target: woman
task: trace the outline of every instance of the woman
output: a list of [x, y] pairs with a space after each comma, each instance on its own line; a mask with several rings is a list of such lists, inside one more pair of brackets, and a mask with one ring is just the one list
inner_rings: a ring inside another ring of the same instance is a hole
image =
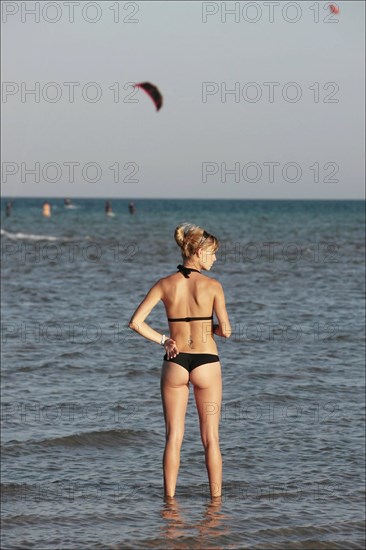
[[[184, 425], [189, 393], [189, 381], [193, 384], [196, 404], [199, 417], [201, 437], [205, 452], [205, 458], [209, 481], [211, 497], [220, 497], [222, 485], [222, 461], [219, 443], [219, 426], [222, 392], [221, 367], [213, 334], [228, 338], [231, 334], [231, 328], [226, 309], [224, 293], [221, 285], [217, 280], [203, 275], [202, 270], [209, 271], [216, 260], [215, 254], [219, 245], [217, 238], [195, 225], [184, 223], [175, 228], [175, 239], [182, 252], [183, 265], [178, 265], [178, 272], [161, 279], [152, 287], [133, 315], [128, 326], [146, 338], [162, 345], [165, 350], [161, 376], [161, 393], [166, 429], [166, 444], [163, 458], [164, 492], [166, 497], [174, 497], [180, 461], [180, 453], [184, 432]], [[145, 323], [145, 319], [160, 300], [164, 303], [169, 325], [170, 338], [160, 334]], [[213, 311], [216, 315], [219, 325], [213, 325]]]

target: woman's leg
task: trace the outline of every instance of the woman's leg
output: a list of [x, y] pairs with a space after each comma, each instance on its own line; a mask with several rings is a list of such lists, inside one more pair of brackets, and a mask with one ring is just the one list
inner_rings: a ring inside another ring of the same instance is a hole
[[180, 462], [180, 451], [184, 434], [184, 425], [189, 393], [189, 372], [181, 366], [164, 360], [163, 364], [161, 378], [161, 392], [166, 430], [166, 443], [163, 458], [164, 490], [165, 496], [173, 497], [175, 494], [176, 485]]
[[209, 481], [211, 497], [220, 497], [222, 489], [222, 460], [219, 443], [219, 426], [221, 411], [222, 389], [221, 368], [220, 361], [202, 365], [194, 369], [190, 374], [190, 380], [194, 385], [194, 392], [200, 424], [201, 437], [205, 452], [205, 460]]

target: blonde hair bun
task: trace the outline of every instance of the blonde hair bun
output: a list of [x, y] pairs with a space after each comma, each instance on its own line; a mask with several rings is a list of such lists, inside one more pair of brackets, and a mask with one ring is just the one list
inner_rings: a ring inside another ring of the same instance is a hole
[[183, 259], [187, 259], [193, 255], [202, 243], [204, 249], [205, 248], [213, 245], [216, 251], [219, 245], [218, 240], [211, 234], [206, 239], [204, 238], [205, 230], [198, 226], [187, 222], [183, 222], [177, 226], [174, 233], [174, 237], [177, 244], [181, 249]]

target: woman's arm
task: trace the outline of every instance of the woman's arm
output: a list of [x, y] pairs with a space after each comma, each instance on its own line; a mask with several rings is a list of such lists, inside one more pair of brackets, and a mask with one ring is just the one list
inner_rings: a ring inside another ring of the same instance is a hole
[[160, 281], [158, 281], [149, 291], [132, 316], [127, 326], [144, 337], [156, 343], [160, 343], [163, 335], [151, 328], [148, 324], [144, 322], [146, 318], [161, 299], [163, 294]]
[[217, 280], [217, 288], [215, 293], [214, 304], [214, 310], [219, 323], [219, 325], [214, 325], [213, 330], [214, 334], [223, 337], [229, 338], [231, 335], [231, 327], [226, 308], [224, 292], [221, 284]]
[[[162, 335], [150, 327], [145, 321], [146, 318], [158, 302], [162, 299], [163, 294], [160, 280], [149, 291], [132, 316], [127, 326], [144, 337], [156, 343], [160, 344], [162, 340]], [[169, 337], [164, 340], [163, 346], [167, 355], [168, 360], [175, 357], [179, 352], [176, 343], [177, 342]]]

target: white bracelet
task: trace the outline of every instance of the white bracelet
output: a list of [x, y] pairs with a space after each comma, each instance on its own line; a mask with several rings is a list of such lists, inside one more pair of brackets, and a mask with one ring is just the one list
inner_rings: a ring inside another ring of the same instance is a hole
[[161, 345], [163, 346], [167, 338], [166, 337], [164, 333], [160, 342], [160, 346]]

